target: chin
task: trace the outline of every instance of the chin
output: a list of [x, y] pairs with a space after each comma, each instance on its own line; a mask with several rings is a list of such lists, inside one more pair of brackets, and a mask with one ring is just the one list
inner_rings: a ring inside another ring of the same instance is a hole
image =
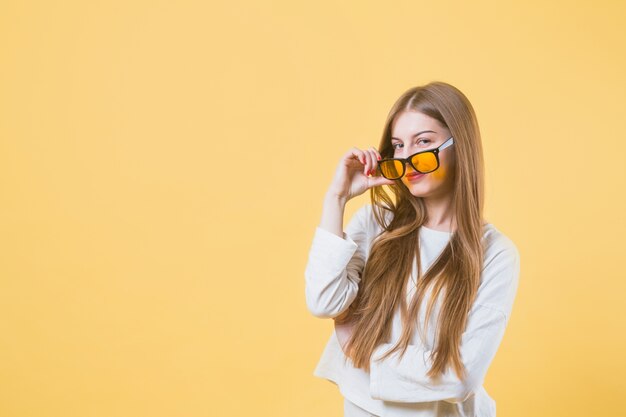
[[411, 194], [417, 197], [428, 197], [439, 193], [439, 192], [442, 187], [442, 185], [433, 184], [427, 181], [423, 181], [427, 179], [425, 178], [421, 181], [416, 183], [406, 182], [404, 183], [407, 188]]
[[432, 195], [433, 194], [431, 190], [425, 190], [415, 187], [417, 188], [409, 188], [410, 193], [414, 196], [417, 197], [428, 197]]

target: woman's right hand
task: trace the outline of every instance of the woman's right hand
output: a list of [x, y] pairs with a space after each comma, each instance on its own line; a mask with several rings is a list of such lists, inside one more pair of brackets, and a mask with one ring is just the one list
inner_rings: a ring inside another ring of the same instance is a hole
[[387, 179], [377, 172], [378, 161], [381, 157], [380, 153], [374, 147], [364, 150], [353, 147], [343, 155], [337, 168], [328, 193], [330, 193], [345, 199], [345, 201], [362, 194], [368, 189], [372, 187], [384, 185], [392, 185], [396, 181]]

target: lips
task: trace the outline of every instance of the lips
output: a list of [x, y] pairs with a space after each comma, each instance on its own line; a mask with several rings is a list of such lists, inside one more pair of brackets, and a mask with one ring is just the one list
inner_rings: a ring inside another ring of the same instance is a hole
[[407, 176], [406, 176], [408, 180], [415, 180], [420, 178], [424, 176], [426, 174], [415, 173], [411, 173], [413, 174], [407, 174]]

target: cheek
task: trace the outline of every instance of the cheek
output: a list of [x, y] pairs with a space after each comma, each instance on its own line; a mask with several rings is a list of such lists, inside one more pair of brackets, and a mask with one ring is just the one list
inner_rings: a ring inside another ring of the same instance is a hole
[[431, 174], [433, 178], [434, 179], [438, 181], [442, 181], [446, 178], [447, 178], [449, 171], [448, 167], [442, 164], [438, 169], [431, 173]]
[[440, 159], [440, 164], [439, 168], [435, 171], [431, 173], [433, 179], [439, 182], [442, 182], [453, 176], [454, 172], [454, 161], [451, 161], [447, 159]]

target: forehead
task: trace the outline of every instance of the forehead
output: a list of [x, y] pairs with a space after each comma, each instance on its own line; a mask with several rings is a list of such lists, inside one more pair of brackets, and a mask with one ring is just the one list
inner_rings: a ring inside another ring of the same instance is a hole
[[392, 136], [403, 139], [409, 138], [416, 133], [425, 130], [431, 130], [435, 132], [441, 132], [441, 127], [438, 121], [422, 113], [413, 111], [405, 111], [400, 113], [394, 118], [391, 129]]

